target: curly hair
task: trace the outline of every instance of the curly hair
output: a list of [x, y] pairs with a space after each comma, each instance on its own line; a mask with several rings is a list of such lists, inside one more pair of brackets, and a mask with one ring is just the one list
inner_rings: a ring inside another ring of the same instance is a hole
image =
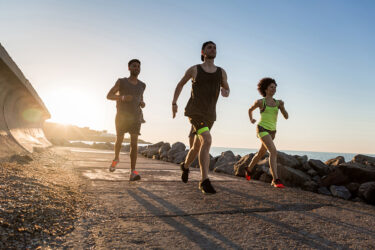
[[266, 90], [270, 84], [274, 83], [277, 87], [277, 84], [275, 80], [273, 78], [265, 77], [266, 78], [262, 78], [259, 82], [257, 86], [257, 88], [260, 94], [264, 97], [266, 96]]

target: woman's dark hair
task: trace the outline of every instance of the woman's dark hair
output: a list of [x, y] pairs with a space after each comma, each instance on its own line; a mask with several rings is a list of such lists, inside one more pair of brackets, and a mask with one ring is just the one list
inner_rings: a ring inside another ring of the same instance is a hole
[[270, 84], [274, 83], [277, 87], [277, 85], [276, 81], [272, 78], [267, 77], [262, 79], [261, 79], [258, 84], [258, 88], [257, 88], [260, 94], [264, 97], [266, 96], [266, 90]]
[[132, 63], [136, 62], [140, 64], [141, 64], [140, 60], [136, 59], [131, 59], [128, 63], [128, 68]]

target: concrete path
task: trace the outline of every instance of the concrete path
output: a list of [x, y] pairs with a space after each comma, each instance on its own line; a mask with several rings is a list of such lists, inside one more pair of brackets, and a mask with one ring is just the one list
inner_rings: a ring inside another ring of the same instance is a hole
[[182, 249], [237, 249], [270, 248], [287, 249], [291, 248], [342, 249], [352, 248], [363, 249], [375, 249], [375, 207], [361, 203], [348, 201], [291, 188], [281, 190], [272, 188], [269, 184], [257, 181], [247, 182], [244, 178], [212, 173], [210, 178], [218, 193], [214, 195], [205, 195], [197, 188], [200, 175], [198, 169], [191, 169], [189, 183], [181, 183], [179, 167], [174, 164], [148, 159], [139, 155], [137, 169], [142, 177], [141, 182], [128, 182], [130, 160], [128, 154], [121, 154], [120, 168], [113, 173], [107, 171], [114, 152], [87, 149], [69, 148], [55, 148], [56, 153], [65, 155], [68, 159], [64, 167], [72, 167], [82, 178], [82, 192], [86, 196], [89, 206], [82, 214], [73, 232], [66, 236], [67, 243], [61, 247], [76, 248], [117, 249], [121, 248]]

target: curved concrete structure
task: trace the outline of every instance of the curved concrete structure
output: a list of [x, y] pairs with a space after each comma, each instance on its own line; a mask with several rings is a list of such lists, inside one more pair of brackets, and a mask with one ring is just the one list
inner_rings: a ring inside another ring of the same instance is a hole
[[46, 138], [42, 129], [43, 124], [46, 119], [50, 118], [50, 114], [42, 101], [28, 80], [24, 76], [21, 71], [5, 50], [0, 43], [0, 156], [3, 156], [15, 153], [19, 153], [24, 151], [33, 152], [34, 147], [46, 147], [51, 145]]

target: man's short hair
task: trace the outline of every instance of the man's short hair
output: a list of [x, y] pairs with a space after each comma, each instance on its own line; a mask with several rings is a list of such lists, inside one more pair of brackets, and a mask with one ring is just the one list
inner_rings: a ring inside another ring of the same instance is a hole
[[140, 64], [141, 64], [140, 60], [136, 59], [131, 59], [128, 63], [128, 68], [132, 63], [136, 62]]
[[[204, 49], [207, 45], [212, 44], [216, 46], [216, 44], [212, 41], [208, 41], [204, 43], [203, 43], [201, 51], [202, 49], [202, 53]], [[204, 57], [201, 53], [201, 61], [204, 61]]]

